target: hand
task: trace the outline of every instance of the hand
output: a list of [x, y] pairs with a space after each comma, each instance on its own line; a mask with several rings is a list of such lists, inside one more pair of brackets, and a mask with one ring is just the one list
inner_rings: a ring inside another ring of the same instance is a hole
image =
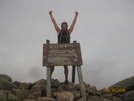
[[52, 15], [52, 11], [49, 11], [49, 15]]
[[78, 14], [77, 10], [75, 13], [76, 17]]

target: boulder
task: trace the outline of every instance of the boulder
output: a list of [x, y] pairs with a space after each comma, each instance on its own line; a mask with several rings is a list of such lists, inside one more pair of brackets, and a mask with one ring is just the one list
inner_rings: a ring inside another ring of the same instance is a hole
[[35, 85], [30, 89], [30, 93], [39, 92], [39, 91], [43, 91], [47, 88], [46, 87], [45, 85], [37, 84]]
[[105, 98], [104, 97], [102, 101], [113, 101], [111, 100]]
[[8, 95], [8, 101], [21, 101], [21, 99], [17, 98], [14, 94], [10, 93]]
[[2, 76], [0, 79], [0, 89], [11, 90], [13, 88], [18, 88], [18, 87], [10, 82], [8, 81], [10, 80], [4, 79]]
[[110, 86], [109, 88], [118, 88], [116, 89], [122, 88], [127, 90], [128, 91], [134, 90], [134, 75], [133, 77], [127, 78], [116, 83]]
[[36, 100], [38, 101], [57, 101], [53, 98], [43, 97], [41, 97]]
[[20, 89], [24, 88], [24, 89], [28, 90], [30, 85], [32, 84], [30, 83], [20, 83], [19, 86]]
[[33, 93], [28, 95], [28, 98], [31, 99], [36, 99], [40, 97], [41, 97], [41, 93], [42, 93], [40, 90], [39, 92], [35, 92]]
[[59, 93], [58, 93], [57, 97], [57, 101], [74, 101], [74, 98], [73, 93], [72, 93], [68, 91], [64, 91]]
[[11, 92], [15, 95], [17, 95], [20, 91], [20, 89], [16, 89], [15, 88], [11, 89]]
[[21, 100], [24, 101], [38, 101], [35, 99], [23, 99], [25, 100]]
[[134, 99], [134, 90], [127, 92], [123, 95], [123, 101], [133, 101]]
[[113, 101], [122, 101], [122, 99], [117, 97], [113, 96]]
[[[77, 99], [76, 101], [86, 101], [85, 98], [79, 98], [81, 99]], [[89, 100], [88, 99], [88, 101], [89, 101]]]
[[7, 99], [7, 95], [8, 93], [4, 90], [0, 90], [0, 101], [6, 101]]
[[57, 88], [60, 84], [60, 82], [56, 79], [51, 79], [51, 86], [55, 88]]
[[95, 86], [90, 86], [92, 87], [88, 87], [87, 86], [86, 91], [88, 94], [94, 94], [92, 93], [97, 92], [97, 90]]
[[27, 90], [23, 89], [22, 89], [17, 93], [17, 97], [20, 99], [26, 99], [29, 94], [29, 92]]
[[80, 91], [72, 91], [73, 95], [74, 95], [74, 99], [79, 99], [81, 96]]
[[89, 100], [94, 101], [102, 101], [103, 99], [103, 98], [96, 96], [93, 96], [89, 97]]
[[102, 96], [102, 97], [110, 100], [113, 100], [113, 95], [111, 94], [105, 94], [103, 95]]
[[2, 78], [10, 82], [12, 82], [12, 78], [9, 76], [4, 74], [0, 74], [0, 78]]

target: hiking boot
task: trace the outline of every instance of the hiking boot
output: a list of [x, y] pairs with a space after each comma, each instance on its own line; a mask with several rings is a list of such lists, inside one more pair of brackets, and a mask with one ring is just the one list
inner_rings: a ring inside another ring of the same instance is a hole
[[68, 84], [68, 80], [65, 80], [64, 84], [65, 83], [67, 86]]

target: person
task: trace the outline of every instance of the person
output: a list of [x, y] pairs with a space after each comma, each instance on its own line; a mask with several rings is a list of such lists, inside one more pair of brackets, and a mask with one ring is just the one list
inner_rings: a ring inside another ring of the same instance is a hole
[[[78, 13], [76, 10], [75, 15], [75, 16], [71, 25], [69, 29], [68, 30], [68, 26], [67, 22], [62, 22], [61, 25], [61, 29], [59, 28], [57, 24], [55, 19], [54, 18], [52, 14], [52, 11], [50, 11], [49, 14], [54, 26], [56, 31], [57, 31], [58, 41], [58, 43], [70, 43], [70, 37], [71, 33], [73, 30], [77, 19]], [[64, 66], [65, 81], [65, 84], [68, 84], [68, 66]], [[54, 70], [54, 66], [52, 66], [51, 69], [51, 76]]]

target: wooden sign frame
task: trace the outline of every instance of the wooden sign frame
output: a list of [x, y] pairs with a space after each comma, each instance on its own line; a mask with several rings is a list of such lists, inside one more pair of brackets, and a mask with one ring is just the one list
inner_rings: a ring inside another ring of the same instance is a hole
[[58, 43], [56, 44], [43, 44], [43, 66], [57, 66], [72, 65], [80, 65], [84, 64], [82, 62], [82, 58], [80, 46], [80, 43]]

